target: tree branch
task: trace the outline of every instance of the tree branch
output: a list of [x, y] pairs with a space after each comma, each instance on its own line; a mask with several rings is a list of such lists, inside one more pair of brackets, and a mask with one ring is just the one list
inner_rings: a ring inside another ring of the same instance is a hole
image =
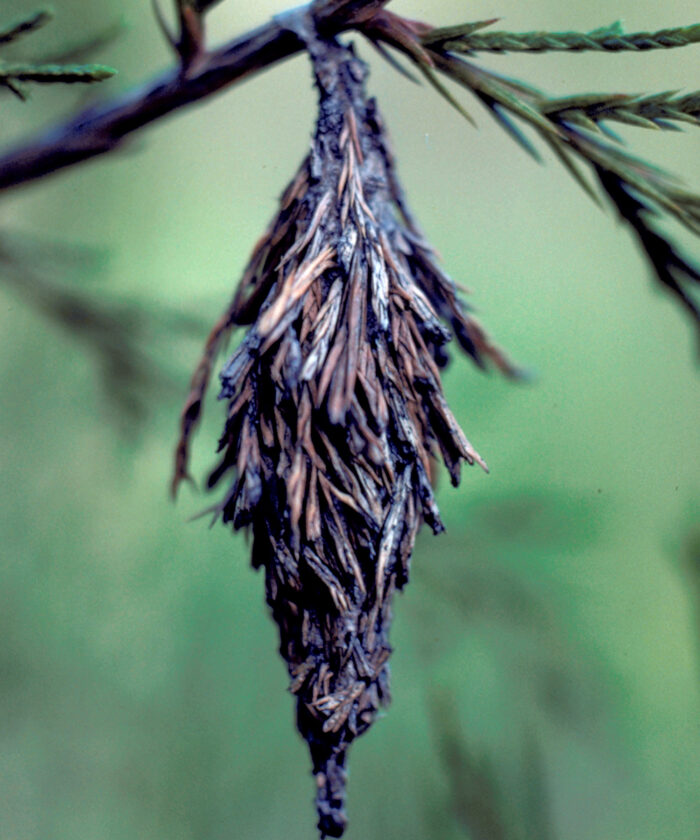
[[[38, 179], [56, 171], [114, 150], [132, 133], [178, 109], [193, 104], [254, 73], [258, 72], [303, 50], [304, 44], [297, 35], [285, 27], [282, 19], [274, 19], [266, 24], [237, 38], [218, 50], [204, 55], [198, 63], [194, 72], [186, 73], [180, 65], [163, 74], [148, 85], [128, 92], [121, 97], [90, 107], [67, 121], [21, 143], [0, 156], [0, 189], [8, 189]], [[351, 28], [387, 1], [352, 2], [335, 0], [316, 1], [310, 7], [317, 22], [325, 24], [326, 30], [335, 33]]]

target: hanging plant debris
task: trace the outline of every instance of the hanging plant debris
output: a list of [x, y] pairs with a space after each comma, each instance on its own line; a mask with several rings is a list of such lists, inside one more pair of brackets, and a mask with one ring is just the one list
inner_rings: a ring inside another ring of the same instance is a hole
[[423, 519], [437, 533], [443, 529], [431, 486], [431, 458], [441, 457], [457, 485], [462, 461], [487, 467], [460, 429], [443, 396], [439, 368], [447, 362], [444, 346], [453, 334], [479, 365], [489, 359], [509, 374], [516, 372], [460, 303], [453, 282], [443, 273], [406, 207], [376, 102], [365, 98], [366, 68], [349, 47], [305, 33], [320, 97], [319, 116], [311, 151], [283, 195], [280, 211], [255, 249], [231, 308], [214, 330], [185, 412], [176, 481], [186, 475], [187, 436], [200, 411], [203, 389], [222, 338], [233, 324], [251, 324], [247, 334], [221, 374], [221, 397], [230, 401], [219, 466], [209, 476], [209, 487], [227, 479], [231, 485], [219, 508], [224, 521], [253, 531], [253, 564], [265, 570], [267, 599], [280, 630], [282, 656], [288, 664], [299, 729], [309, 745], [318, 788], [317, 803], [321, 835], [340, 837], [344, 828], [345, 763], [349, 743], [368, 728], [389, 698], [389, 635], [392, 593], [407, 582], [415, 537]]

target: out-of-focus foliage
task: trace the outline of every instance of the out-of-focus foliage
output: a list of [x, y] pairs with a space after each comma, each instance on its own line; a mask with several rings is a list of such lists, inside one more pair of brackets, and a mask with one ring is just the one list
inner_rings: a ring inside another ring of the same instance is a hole
[[110, 404], [118, 423], [140, 428], [155, 398], [176, 380], [181, 371], [168, 370], [168, 363], [155, 358], [157, 345], [177, 343], [187, 336], [199, 338], [207, 326], [193, 314], [171, 308], [165, 301], [149, 302], [139, 299], [110, 299], [109, 292], [97, 285], [90, 293], [80, 289], [75, 280], [88, 280], [98, 275], [105, 256], [77, 246], [60, 245], [5, 231], [0, 238], [0, 277], [5, 289], [63, 331], [97, 368], [105, 401]]
[[[698, 822], [698, 596], [697, 591], [698, 389], [691, 332], [672, 303], [643, 284], [647, 269], [629, 240], [547, 159], [546, 176], [486, 121], [477, 134], [424, 88], [412, 87], [378, 62], [369, 85], [382, 102], [409, 197], [453, 277], [466, 283], [497, 338], [540, 375], [535, 385], [519, 388], [456, 363], [445, 378], [448, 398], [493, 471], [489, 478], [469, 470], [458, 492], [440, 480], [439, 500], [449, 532], [439, 539], [423, 533], [413, 561], [413, 581], [395, 603], [392, 710], [352, 752], [349, 839], [512, 840], [693, 840]], [[166, 324], [158, 356], [171, 375], [157, 390], [144, 392], [151, 418], [139, 442], [118, 435], [115, 404], [104, 399], [89, 351], [4, 285], [0, 292], [0, 464], [0, 810], [3, 836], [25, 840], [202, 840], [310, 838], [313, 814], [303, 746], [296, 733], [275, 631], [263, 604], [263, 580], [251, 571], [244, 539], [187, 519], [208, 504], [194, 493], [174, 508], [166, 496], [179, 406], [200, 347]], [[306, 151], [315, 111], [307, 65], [301, 58], [145, 133], [129, 150], [5, 198], [0, 222], [43, 241], [81, 242], [88, 249], [43, 276], [98, 301], [130, 301], [149, 318], [158, 308], [211, 322], [222, 309], [288, 178]], [[690, 88], [695, 59], [679, 53], [516, 57], [508, 72], [560, 90], [607, 89], [613, 72], [620, 92]], [[95, 58], [119, 67], [125, 84], [133, 84], [172, 60], [147, 7], [141, 1], [64, 0], [48, 50], [94, 32], [122, 11], [132, 26]], [[611, 13], [601, 0], [572, 8], [552, 0], [508, 5], [508, 29], [589, 30]], [[696, 137], [650, 131], [634, 148], [699, 183]], [[30, 106], [7, 99], [2, 112], [13, 137], [75, 103], [75, 90], [35, 90]], [[284, 9], [284, 2], [222, 3], [210, 12], [209, 37], [217, 41]], [[685, 22], [687, 3], [653, 4], [619, 0], [630, 32]], [[437, 22], [464, 18], [463, 2], [396, 2], [396, 12]], [[195, 474], [212, 465], [222, 408], [212, 399], [197, 446]], [[85, 254], [96, 248], [110, 251], [97, 280]], [[469, 10], [476, 20], [504, 12], [484, 0]], [[35, 271], [47, 251], [23, 249]], [[20, 16], [32, 6], [8, 1], [8, 17]]]

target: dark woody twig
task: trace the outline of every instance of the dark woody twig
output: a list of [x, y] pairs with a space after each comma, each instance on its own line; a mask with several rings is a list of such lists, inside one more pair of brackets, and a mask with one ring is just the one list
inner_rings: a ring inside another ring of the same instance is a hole
[[[145, 86], [89, 108], [34, 138], [27, 139], [0, 157], [0, 189], [8, 189], [43, 177], [53, 172], [111, 151], [118, 147], [134, 132], [178, 109], [195, 103], [241, 80], [303, 50], [305, 45], [295, 33], [286, 28], [282, 19], [274, 19], [266, 24], [235, 39], [219, 49], [201, 56], [194, 68], [184, 71], [181, 63]], [[386, 0], [371, 0], [367, 2], [331, 0], [320, 2], [311, 5], [318, 26], [331, 35], [351, 28], [368, 14], [385, 4]]]
[[297, 37], [274, 21], [238, 39], [210, 55], [202, 64], [197, 74], [190, 77], [182, 75], [179, 65], [145, 87], [87, 109], [64, 123], [33, 139], [23, 141], [0, 158], [0, 189], [7, 189], [42, 177], [55, 171], [106, 153], [118, 147], [131, 133], [180, 108], [192, 104], [247, 75], [251, 74], [300, 51], [303, 46]]

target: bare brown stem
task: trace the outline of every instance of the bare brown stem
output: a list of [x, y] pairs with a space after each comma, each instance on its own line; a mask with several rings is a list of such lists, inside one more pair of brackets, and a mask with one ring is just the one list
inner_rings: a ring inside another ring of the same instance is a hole
[[[10, 149], [0, 156], [0, 189], [10, 189], [116, 149], [134, 132], [180, 108], [193, 104], [239, 81], [303, 50], [304, 44], [297, 34], [287, 29], [280, 17], [235, 39], [216, 51], [204, 54], [190, 72], [184, 73], [180, 64], [149, 83], [123, 95], [91, 107]], [[316, 23], [332, 34], [352, 28], [389, 0], [316, 0], [311, 7]]]

